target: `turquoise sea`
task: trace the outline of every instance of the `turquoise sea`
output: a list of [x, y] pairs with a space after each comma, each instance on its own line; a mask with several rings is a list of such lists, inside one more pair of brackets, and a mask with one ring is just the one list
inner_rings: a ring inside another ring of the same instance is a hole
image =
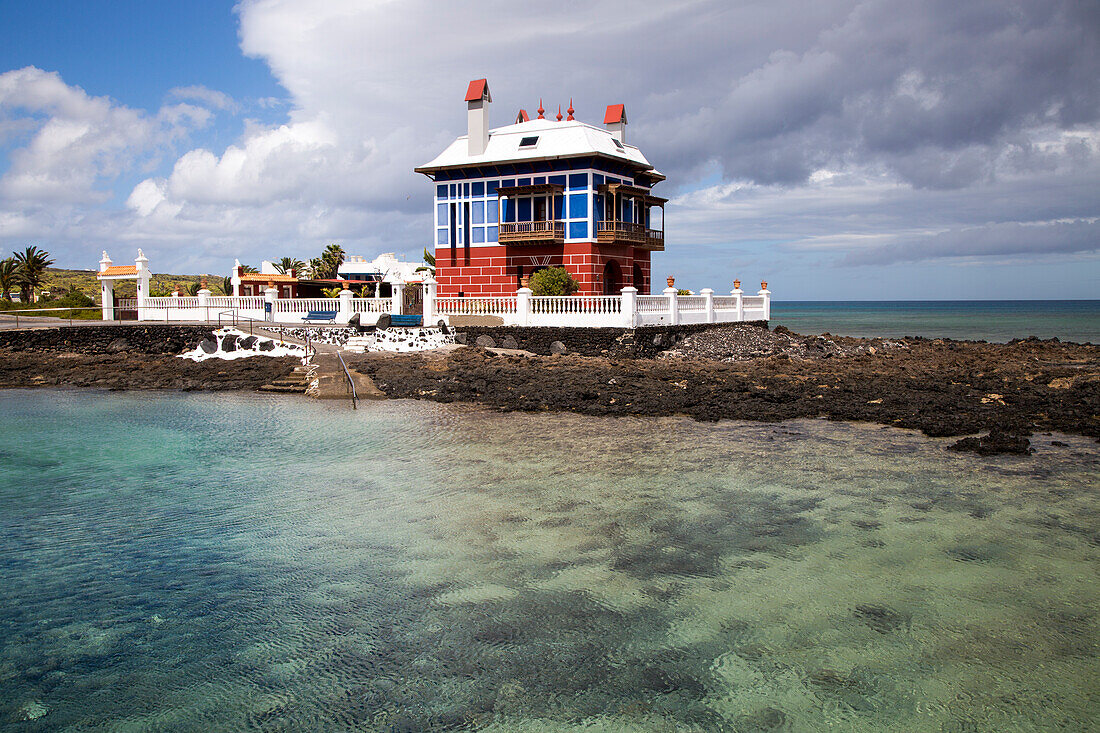
[[944, 451], [947, 442], [892, 428], [808, 420], [778, 424], [494, 413], [471, 407], [404, 401], [368, 402], [355, 412], [342, 403], [262, 395], [0, 390], [0, 731], [430, 731], [1085, 731], [1100, 719], [1100, 445], [1074, 436], [1035, 436], [1035, 456], [982, 458]]
[[775, 300], [772, 307], [772, 325], [783, 325], [800, 334], [820, 334], [826, 332], [836, 335], [868, 337], [882, 336], [889, 337], [917, 336], [1006, 342], [1014, 338], [1039, 337], [1100, 344], [1100, 300], [933, 301], [789, 301]]

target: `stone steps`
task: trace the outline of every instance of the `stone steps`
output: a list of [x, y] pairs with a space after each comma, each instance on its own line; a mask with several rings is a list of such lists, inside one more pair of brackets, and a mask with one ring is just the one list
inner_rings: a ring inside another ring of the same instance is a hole
[[308, 387], [309, 381], [309, 371], [310, 367], [300, 365], [295, 367], [292, 373], [284, 377], [274, 380], [269, 384], [259, 387], [259, 391], [285, 393], [304, 393]]

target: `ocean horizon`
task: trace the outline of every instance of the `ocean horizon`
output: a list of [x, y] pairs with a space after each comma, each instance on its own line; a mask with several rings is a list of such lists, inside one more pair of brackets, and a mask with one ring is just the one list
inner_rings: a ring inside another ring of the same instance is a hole
[[901, 338], [906, 336], [1006, 342], [1016, 338], [1054, 338], [1081, 343], [1100, 343], [1100, 300], [934, 300], [798, 301], [774, 299], [772, 305], [770, 326], [784, 326], [795, 332], [809, 335], [827, 333], [840, 336]]

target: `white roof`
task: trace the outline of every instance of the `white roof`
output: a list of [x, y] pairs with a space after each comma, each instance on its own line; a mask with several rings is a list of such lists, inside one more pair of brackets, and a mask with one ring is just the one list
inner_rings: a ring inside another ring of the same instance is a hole
[[[468, 155], [468, 135], [460, 136], [435, 159], [415, 170], [422, 172], [445, 168], [485, 165], [507, 162], [550, 159], [598, 154], [618, 159], [657, 173], [653, 167], [637, 147], [624, 143], [621, 149], [615, 144], [615, 139], [608, 130], [578, 121], [559, 121], [548, 119], [535, 119], [529, 121], [492, 129], [485, 152], [480, 155]], [[538, 141], [535, 146], [519, 148], [521, 138], [538, 136]]]
[[409, 262], [397, 259], [394, 253], [383, 253], [373, 260], [369, 261], [360, 256], [349, 256], [338, 268], [338, 274], [355, 273], [378, 273], [382, 275], [384, 280], [396, 278], [403, 282], [420, 282], [423, 278], [424, 272], [415, 272], [417, 268], [425, 265], [421, 262]]

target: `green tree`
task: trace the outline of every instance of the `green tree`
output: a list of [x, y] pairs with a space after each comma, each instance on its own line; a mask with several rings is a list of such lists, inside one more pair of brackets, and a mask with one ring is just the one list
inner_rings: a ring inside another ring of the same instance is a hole
[[310, 260], [309, 267], [311, 277], [315, 279], [335, 279], [340, 265], [345, 261], [345, 251], [337, 244], [328, 244], [321, 256]]
[[254, 274], [259, 272], [255, 267], [245, 264], [241, 266], [242, 274]]
[[40, 250], [35, 246], [29, 246], [22, 252], [14, 252], [14, 258], [17, 264], [17, 282], [20, 287], [23, 302], [30, 303], [33, 292], [42, 285], [46, 269], [54, 263], [46, 251]]
[[201, 283], [195, 282], [190, 284], [188, 288], [188, 294], [193, 297], [198, 295], [198, 293], [201, 288]]
[[223, 277], [221, 284], [222, 290], [224, 295], [229, 296], [233, 295], [232, 280], [230, 277]]
[[297, 274], [302, 273], [306, 266], [302, 261], [296, 258], [288, 257], [284, 257], [275, 264], [275, 268], [282, 274], [288, 274], [292, 270]]
[[322, 292], [326, 298], [335, 298], [339, 297], [342, 288], [338, 287], [334, 287], [330, 288], [322, 288]]
[[11, 291], [18, 283], [18, 268], [17, 264], [13, 258], [7, 258], [0, 261], [0, 295], [4, 301], [11, 301]]
[[550, 267], [538, 271], [530, 277], [529, 286], [535, 296], [560, 296], [571, 295], [578, 291], [580, 287], [579, 283], [564, 267]]
[[428, 271], [434, 276], [436, 270], [436, 259], [425, 247], [423, 254], [423, 260], [426, 264], [416, 268], [415, 272]]

